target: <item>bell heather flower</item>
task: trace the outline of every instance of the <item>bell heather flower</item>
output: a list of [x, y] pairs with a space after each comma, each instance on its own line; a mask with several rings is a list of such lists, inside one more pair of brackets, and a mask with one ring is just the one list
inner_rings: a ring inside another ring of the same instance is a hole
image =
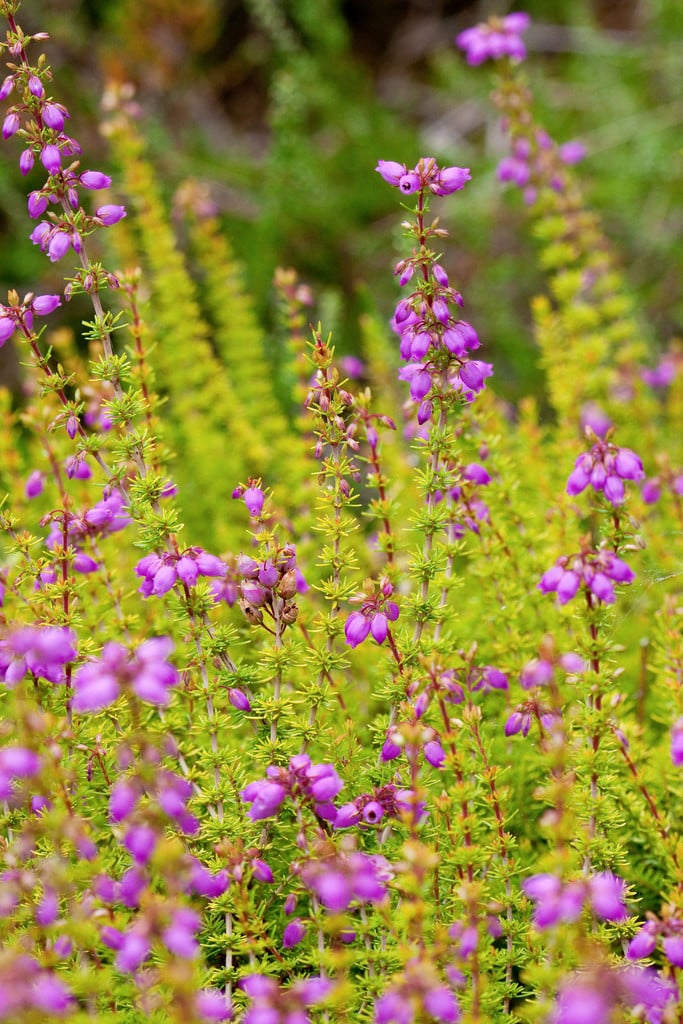
[[221, 578], [227, 575], [228, 567], [222, 560], [198, 547], [191, 547], [182, 551], [155, 553], [144, 556], [133, 570], [142, 580], [139, 590], [144, 597], [153, 596], [161, 596], [171, 590], [179, 580], [187, 586], [193, 586], [197, 583], [199, 576]]
[[76, 658], [75, 635], [68, 627], [37, 627], [25, 626], [16, 630], [0, 641], [0, 677], [9, 688], [14, 687], [28, 672], [54, 683], [62, 683], [65, 677], [64, 666]]
[[300, 943], [306, 935], [306, 926], [300, 918], [293, 918], [286, 926], [283, 932], [282, 943], [284, 949], [292, 948]]
[[74, 688], [73, 709], [80, 712], [85, 712], [101, 710], [117, 699], [122, 690], [130, 690], [143, 701], [156, 705], [166, 705], [170, 699], [169, 690], [178, 683], [178, 671], [166, 660], [173, 649], [173, 641], [167, 637], [159, 637], [143, 642], [134, 653], [117, 642], [111, 641], [105, 644], [100, 659], [83, 664], [75, 673], [73, 683]]
[[507, 56], [517, 60], [524, 60], [526, 56], [526, 49], [520, 35], [530, 26], [530, 16], [522, 12], [516, 12], [502, 18], [492, 17], [486, 22], [465, 30], [456, 37], [456, 45], [465, 52], [468, 65], [478, 65], [489, 59], [497, 60]]
[[624, 901], [626, 886], [625, 881], [609, 872], [602, 872], [583, 880], [566, 883], [553, 874], [543, 873], [529, 877], [522, 884], [522, 889], [535, 903], [533, 919], [535, 925], [541, 929], [551, 927], [560, 922], [570, 922], [576, 920], [587, 905], [600, 920], [619, 922], [629, 916]]
[[34, 470], [29, 476], [26, 481], [25, 488], [25, 495], [28, 499], [32, 499], [38, 496], [42, 493], [44, 486], [44, 476], [40, 470]]
[[449, 283], [447, 274], [437, 262], [437, 256], [427, 247], [431, 236], [442, 237], [445, 232], [434, 222], [429, 226], [424, 222], [428, 199], [432, 194], [444, 196], [460, 190], [470, 178], [469, 169], [456, 167], [439, 168], [432, 157], [422, 157], [412, 170], [397, 162], [380, 160], [376, 168], [384, 180], [406, 194], [417, 193], [415, 236], [418, 243], [410, 257], [399, 261], [394, 270], [402, 286], [414, 279], [419, 282], [415, 292], [398, 302], [391, 326], [400, 337], [400, 355], [408, 363], [399, 372], [399, 378], [409, 382], [411, 399], [418, 403], [417, 420], [420, 427], [432, 418], [435, 397], [452, 391], [459, 392], [468, 403], [483, 389], [485, 379], [493, 373], [491, 363], [470, 359], [470, 353], [481, 345], [473, 326], [461, 318], [457, 309], [463, 305], [462, 297]]
[[325, 999], [331, 988], [332, 982], [324, 977], [314, 977], [297, 981], [286, 989], [281, 987], [276, 979], [260, 974], [251, 974], [239, 981], [239, 987], [249, 996], [250, 1002], [243, 1019], [243, 1024], [309, 1024], [310, 1020], [308, 1010]]
[[629, 448], [622, 448], [602, 439], [597, 439], [590, 452], [582, 454], [577, 458], [574, 469], [569, 477], [567, 485], [567, 494], [574, 496], [582, 492], [589, 484], [598, 492], [602, 492], [607, 500], [614, 505], [622, 504], [625, 496], [624, 480], [640, 481], [645, 477], [641, 459]]
[[385, 858], [380, 855], [369, 855], [359, 851], [352, 850], [348, 852], [343, 851], [325, 859], [314, 859], [306, 861], [301, 868], [301, 876], [304, 883], [314, 893], [325, 908], [333, 913], [345, 911], [353, 901], [363, 902], [380, 902], [386, 894], [387, 883], [393, 874]]
[[260, 485], [260, 480], [250, 479], [246, 488], [242, 485], [238, 485], [232, 492], [233, 499], [243, 499], [249, 513], [252, 518], [260, 518], [265, 501], [265, 494]]
[[582, 584], [591, 598], [607, 604], [615, 603], [616, 598], [613, 583], [629, 584], [635, 579], [635, 575], [628, 565], [620, 559], [612, 552], [604, 550], [593, 552], [585, 550], [579, 554], [560, 557], [552, 568], [544, 573], [538, 585], [538, 589], [545, 593], [557, 592], [557, 604], [564, 605], [576, 595]]
[[673, 724], [671, 732], [671, 758], [673, 765], [678, 767], [683, 766], [683, 715]]
[[332, 764], [314, 764], [307, 754], [299, 754], [290, 758], [289, 768], [269, 766], [266, 771], [267, 779], [250, 783], [241, 792], [241, 800], [252, 805], [247, 814], [254, 821], [270, 817], [276, 814], [287, 795], [293, 800], [311, 805], [316, 815], [325, 820], [335, 821], [336, 809], [331, 801], [344, 786]]
[[375, 587], [371, 580], [365, 580], [364, 591], [350, 599], [352, 603], [361, 604], [360, 610], [350, 613], [345, 625], [345, 635], [347, 644], [355, 648], [371, 634], [378, 644], [382, 644], [387, 637], [389, 629], [388, 624], [399, 617], [399, 606], [390, 599], [393, 594], [393, 587], [388, 578], [383, 577]]

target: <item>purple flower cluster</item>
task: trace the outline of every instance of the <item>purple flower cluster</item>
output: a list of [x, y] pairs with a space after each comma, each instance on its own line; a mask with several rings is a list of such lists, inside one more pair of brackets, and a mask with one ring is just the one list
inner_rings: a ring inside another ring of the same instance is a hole
[[140, 776], [120, 777], [113, 785], [109, 800], [109, 817], [111, 822], [117, 824], [125, 821], [133, 814], [143, 795], [148, 795], [159, 806], [172, 822], [188, 835], [195, 835], [199, 828], [199, 820], [187, 810], [187, 802], [192, 794], [192, 786], [187, 780], [168, 770], [158, 770], [152, 783]]
[[635, 575], [628, 565], [610, 551], [601, 550], [596, 552], [586, 551], [570, 556], [561, 556], [552, 568], [544, 573], [537, 587], [544, 593], [556, 592], [558, 604], [564, 605], [574, 597], [582, 584], [590, 597], [607, 604], [614, 603], [616, 599], [613, 583], [629, 584], [635, 579]]
[[559, 146], [555, 142], [544, 130], [538, 128], [533, 138], [523, 137], [515, 138], [512, 143], [512, 155], [503, 158], [498, 165], [497, 173], [499, 181], [513, 184], [522, 189], [525, 202], [531, 204], [536, 201], [538, 187], [546, 184], [556, 192], [563, 192], [567, 186], [566, 167], [575, 164], [585, 157], [585, 147], [576, 140]]
[[395, 981], [375, 1002], [374, 1024], [413, 1024], [414, 1019], [423, 1020], [425, 1013], [430, 1018], [444, 1024], [457, 1024], [461, 1017], [461, 1010], [457, 999], [451, 988], [435, 979], [431, 964], [409, 964], [405, 975], [399, 982]]
[[525, 60], [526, 50], [521, 35], [530, 25], [530, 16], [523, 12], [516, 12], [503, 17], [491, 17], [488, 21], [463, 31], [456, 38], [456, 45], [465, 52], [468, 65], [478, 65], [490, 59], [497, 60], [507, 57], [517, 60]]
[[[75, 571], [86, 573], [95, 572], [98, 568], [98, 563], [82, 549], [88, 541], [96, 538], [100, 539], [123, 530], [132, 520], [125, 508], [122, 495], [117, 491], [110, 491], [103, 499], [87, 510], [78, 514], [65, 510], [50, 514], [43, 519], [41, 525], [50, 524], [50, 531], [45, 541], [46, 547], [52, 551], [66, 547], [72, 554], [72, 565]], [[41, 574], [41, 583], [55, 582], [56, 574], [49, 569]]]
[[571, 922], [578, 919], [586, 905], [601, 921], [622, 922], [629, 914], [624, 902], [626, 886], [625, 881], [609, 872], [602, 872], [585, 879], [567, 884], [553, 874], [543, 873], [531, 876], [522, 883], [523, 892], [534, 901], [535, 907], [533, 917], [534, 924], [542, 930], [562, 922]]
[[383, 577], [376, 587], [370, 579], [365, 581], [363, 592], [350, 599], [351, 603], [360, 604], [360, 609], [351, 613], [345, 624], [345, 635], [347, 644], [354, 648], [364, 641], [370, 634], [379, 645], [385, 641], [389, 632], [389, 622], [396, 621], [399, 615], [398, 605], [391, 599], [393, 595], [393, 586], [387, 577]]
[[0, 799], [7, 801], [13, 793], [13, 785], [15, 781], [33, 778], [40, 773], [42, 765], [41, 757], [34, 751], [24, 746], [7, 746], [0, 749]]
[[296, 550], [293, 544], [288, 544], [275, 552], [271, 558], [258, 561], [243, 553], [238, 556], [235, 563], [236, 576], [239, 580], [240, 606], [249, 622], [253, 624], [261, 624], [264, 611], [273, 619], [277, 618], [286, 625], [295, 621], [299, 610], [293, 599], [297, 594], [305, 593], [309, 589], [296, 561]]
[[665, 465], [656, 476], [643, 480], [641, 494], [644, 502], [648, 505], [656, 504], [660, 499], [663, 486], [667, 489], [673, 497], [674, 501], [683, 496], [683, 472], [672, 469]]
[[301, 866], [301, 877], [306, 887], [314, 893], [322, 905], [333, 914], [345, 911], [351, 903], [380, 902], [386, 894], [387, 884], [393, 873], [387, 860], [382, 855], [371, 855], [352, 849], [340, 851], [328, 857], [308, 860]]
[[576, 461], [574, 469], [568, 478], [567, 493], [572, 496], [578, 495], [590, 485], [596, 492], [603, 493], [608, 502], [615, 506], [623, 503], [625, 496], [624, 480], [639, 481], [645, 477], [641, 459], [629, 448], [621, 448], [605, 440], [598, 438], [590, 451], [579, 456]]
[[337, 811], [332, 801], [344, 785], [332, 764], [314, 764], [308, 755], [300, 754], [291, 757], [288, 768], [271, 766], [266, 769], [266, 779], [250, 783], [240, 792], [243, 802], [251, 804], [248, 814], [252, 821], [268, 818], [277, 814], [287, 796], [297, 803], [311, 806], [319, 819], [334, 822]]
[[198, 547], [190, 547], [182, 551], [155, 553], [151, 553], [143, 557], [135, 568], [135, 574], [143, 579], [138, 591], [145, 597], [161, 596], [171, 590], [178, 581], [188, 586], [194, 586], [200, 576], [221, 578], [227, 576], [228, 568], [222, 560]]
[[489, 509], [485, 502], [478, 497], [478, 488], [486, 486], [491, 482], [491, 476], [484, 466], [479, 463], [473, 462], [464, 466], [460, 472], [460, 481], [449, 490], [448, 497], [456, 510], [457, 520], [451, 524], [451, 533], [454, 538], [461, 538], [468, 530], [478, 535], [480, 534], [480, 524], [490, 522], [490, 516]]
[[660, 942], [664, 954], [670, 964], [676, 968], [683, 968], [683, 920], [675, 911], [671, 912], [667, 907], [666, 912], [661, 920], [650, 914], [649, 919], [630, 941], [626, 955], [629, 960], [640, 960], [651, 956]]
[[586, 670], [586, 664], [576, 653], [556, 654], [552, 642], [548, 637], [548, 642], [544, 643], [539, 657], [526, 663], [521, 672], [520, 681], [523, 689], [528, 690], [538, 687], [545, 687], [553, 680], [556, 670], [560, 667], [565, 673], [577, 674]]
[[325, 1000], [333, 984], [326, 977], [314, 977], [296, 982], [287, 989], [282, 988], [275, 979], [261, 974], [252, 974], [239, 981], [239, 987], [249, 996], [250, 1002], [243, 1019], [244, 1024], [309, 1024], [309, 1009]]
[[405, 165], [380, 160], [376, 169], [387, 182], [398, 188], [405, 194], [418, 193], [417, 232], [420, 245], [409, 258], [400, 261], [394, 269], [402, 286], [408, 283], [417, 271], [420, 284], [411, 295], [398, 301], [391, 327], [400, 337], [400, 353], [407, 363], [399, 372], [399, 378], [408, 382], [412, 400], [419, 403], [417, 418], [420, 426], [432, 417], [433, 403], [429, 395], [432, 388], [459, 391], [468, 402], [483, 389], [485, 379], [493, 373], [491, 364], [471, 359], [469, 353], [481, 345], [472, 325], [460, 319], [457, 310], [464, 304], [461, 295], [449, 285], [448, 277], [434, 255], [426, 249], [426, 241], [432, 235], [443, 235], [443, 231], [434, 225], [426, 227], [424, 223], [424, 201], [431, 193], [446, 195], [461, 189], [470, 177], [469, 169], [454, 167], [439, 169], [433, 158], [423, 157], [412, 171], [408, 171]]
[[37, 960], [24, 954], [16, 955], [7, 950], [0, 967], [0, 1020], [6, 1020], [10, 1022], [26, 1019], [44, 1019], [44, 1015], [55, 1016], [64, 1016], [72, 1009], [75, 1003], [73, 995], [68, 987], [55, 972], [41, 966]]
[[504, 729], [504, 734], [508, 737], [519, 734], [525, 738], [529, 733], [534, 719], [538, 722], [541, 729], [551, 733], [562, 720], [556, 712], [542, 704], [536, 699], [527, 700], [516, 706], [507, 718]]
[[76, 658], [75, 636], [69, 628], [53, 626], [24, 626], [14, 631], [0, 641], [0, 676], [7, 687], [13, 687], [29, 673], [54, 683], [63, 683], [65, 678], [64, 667]]
[[432, 193], [441, 196], [449, 195], [462, 189], [471, 176], [469, 168], [451, 167], [440, 169], [432, 158], [421, 158], [413, 170], [408, 170], [407, 166], [393, 161], [379, 160], [375, 169], [386, 182], [396, 187], [404, 194], [410, 194], [423, 190], [428, 190]]
[[[33, 293], [28, 293], [20, 303], [16, 295], [16, 301], [6, 305], [0, 305], [0, 348], [12, 336], [18, 327], [27, 335], [32, 333], [34, 316], [47, 316], [62, 304], [59, 295], [46, 294], [33, 297]], [[10, 293], [9, 299], [15, 298], [15, 293]]]
[[[336, 829], [343, 829], [360, 824], [373, 826], [379, 823], [385, 816], [400, 820], [405, 814], [413, 812], [413, 796], [412, 791], [405, 789], [399, 789], [394, 783], [388, 783], [376, 788], [372, 793], [362, 794], [350, 802], [341, 806], [338, 810], [334, 824]], [[383, 747], [382, 759], [386, 760]]]
[[627, 1007], [633, 1012], [637, 1012], [637, 1019], [646, 1021], [650, 1024], [662, 1024], [666, 1005], [675, 1002], [677, 997], [676, 987], [654, 971], [635, 967], [619, 968], [605, 966], [578, 974], [563, 985], [558, 995], [554, 1011], [549, 1020], [550, 1024], [610, 1024], [614, 1020], [617, 1007]]
[[77, 163], [65, 167], [63, 161], [81, 153], [78, 141], [63, 132], [69, 113], [63, 105], [46, 96], [43, 80], [48, 81], [48, 71], [29, 70], [27, 61], [5, 79], [0, 89], [0, 99], [7, 99], [15, 89], [21, 93], [21, 100], [10, 107], [2, 125], [2, 135], [5, 140], [16, 135], [26, 144], [18, 163], [23, 176], [32, 170], [37, 158], [49, 176], [43, 187], [30, 193], [28, 204], [29, 215], [33, 218], [41, 217], [51, 204], [60, 208], [60, 213], [50, 213], [48, 220], [41, 221], [30, 237], [54, 262], [62, 258], [71, 246], [76, 253], [82, 252], [82, 238], [99, 227], [111, 226], [126, 216], [125, 207], [108, 203], [98, 207], [94, 216], [87, 215], [80, 205], [79, 189], [99, 191], [110, 188], [111, 178], [102, 172], [88, 170], [76, 173]]
[[643, 368], [640, 375], [643, 382], [653, 389], [662, 391], [669, 387], [678, 374], [681, 364], [680, 356], [672, 352], [667, 352], [661, 358], [654, 368]]
[[82, 665], [75, 674], [73, 681], [74, 693], [72, 705], [75, 712], [88, 712], [100, 710], [108, 706], [119, 697], [122, 691], [131, 691], [140, 699], [154, 705], [166, 705], [169, 700], [169, 690], [178, 683], [178, 671], [167, 660], [173, 648], [173, 641], [167, 637], [159, 637], [145, 641], [133, 653], [117, 642], [111, 641], [105, 644], [100, 659]]

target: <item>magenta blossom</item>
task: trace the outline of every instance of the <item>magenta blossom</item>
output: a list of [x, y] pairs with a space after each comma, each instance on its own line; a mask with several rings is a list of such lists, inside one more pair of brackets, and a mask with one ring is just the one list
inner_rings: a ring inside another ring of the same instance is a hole
[[581, 455], [577, 458], [574, 469], [570, 475], [567, 484], [567, 493], [572, 496], [577, 495], [590, 485], [595, 491], [603, 493], [608, 502], [616, 506], [624, 501], [625, 493], [624, 480], [640, 481], [645, 477], [641, 459], [629, 448], [620, 448], [602, 439], [598, 439], [589, 452]]
[[260, 820], [274, 816], [287, 796], [297, 802], [312, 806], [316, 816], [324, 820], [335, 821], [337, 811], [332, 801], [344, 786], [332, 764], [323, 763], [319, 764], [312, 763], [308, 754], [298, 754], [291, 757], [288, 768], [269, 766], [266, 770], [266, 779], [249, 783], [240, 794], [243, 801], [251, 804], [248, 814], [252, 821]]
[[606, 604], [613, 604], [616, 599], [613, 583], [629, 584], [635, 579], [635, 575], [628, 565], [610, 551], [601, 550], [596, 552], [584, 551], [579, 554], [559, 558], [553, 567], [545, 572], [538, 585], [538, 589], [545, 593], [555, 592], [557, 596], [557, 603], [561, 605], [568, 603], [577, 593], [582, 586], [591, 598]]
[[422, 157], [411, 171], [406, 165], [391, 161], [379, 160], [375, 169], [386, 182], [396, 187], [405, 194], [410, 194], [426, 188], [436, 195], [445, 196], [462, 189], [471, 176], [469, 169], [453, 166], [440, 169], [432, 158]]
[[352, 647], [356, 647], [371, 635], [379, 645], [384, 642], [389, 632], [389, 622], [395, 621], [399, 615], [398, 605], [390, 599], [393, 593], [393, 587], [388, 578], [383, 577], [376, 586], [370, 581], [366, 579], [364, 591], [350, 600], [354, 603], [362, 604], [360, 610], [351, 613], [345, 624], [345, 635], [347, 644]]
[[467, 61], [471, 65], [478, 65], [490, 59], [496, 60], [507, 57], [517, 60], [524, 60], [526, 56], [526, 49], [520, 35], [530, 26], [530, 16], [522, 12], [516, 12], [502, 18], [492, 17], [486, 22], [465, 30], [456, 37], [456, 45], [465, 52]]
[[173, 649], [173, 643], [169, 637], [157, 637], [144, 642], [133, 653], [117, 642], [112, 641], [105, 644], [100, 659], [83, 665], [75, 672], [73, 683], [74, 688], [73, 709], [78, 712], [87, 712], [101, 710], [118, 698], [122, 691], [129, 690], [142, 700], [155, 705], [166, 705], [170, 698], [170, 689], [178, 683], [178, 672], [167, 660]]

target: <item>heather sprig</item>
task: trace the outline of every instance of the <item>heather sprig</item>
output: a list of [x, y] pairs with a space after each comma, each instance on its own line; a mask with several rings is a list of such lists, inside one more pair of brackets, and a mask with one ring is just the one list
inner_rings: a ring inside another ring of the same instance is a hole
[[[118, 171], [112, 178], [78, 153], [68, 111], [53, 94], [50, 68], [15, 22], [18, 3], [0, 0], [8, 20], [5, 141], [20, 141], [36, 248], [46, 251], [50, 285], [9, 297], [0, 310], [0, 344], [18, 344], [30, 364], [18, 414], [0, 394], [0, 529], [0, 1019], [25, 1024], [41, 1019], [143, 1019], [180, 1022], [449, 1024], [526, 1019], [548, 1024], [678, 1019], [683, 940], [679, 811], [683, 757], [683, 662], [680, 588], [681, 390], [674, 359], [647, 373], [612, 255], [578, 188], [577, 146], [559, 146], [535, 121], [521, 65], [528, 16], [517, 12], [460, 34], [470, 65], [493, 59], [502, 70], [497, 97], [513, 147], [498, 176], [521, 186], [537, 229], [552, 299], [533, 304], [550, 394], [504, 404], [440, 251], [450, 207], [469, 203], [470, 170], [423, 157], [416, 164], [379, 160], [375, 169], [403, 203], [408, 248], [394, 264], [401, 294], [388, 329], [368, 288], [354, 355], [337, 355], [319, 324], [304, 341], [312, 293], [289, 269], [276, 272], [279, 314], [259, 318], [272, 296], [250, 297], [243, 282], [241, 258], [260, 243], [260, 229], [229, 239], [209, 185], [182, 183], [171, 215], [165, 204], [166, 179], [135, 125], [127, 87], [107, 90], [107, 134]], [[303, 6], [286, 25], [271, 3], [258, 16], [282, 29], [295, 85], [320, 58], [315, 46], [339, 24], [329, 2], [307, 26]], [[78, 339], [48, 326], [76, 294], [95, 306]], [[113, 274], [89, 255], [99, 236], [129, 269]], [[319, 171], [297, 160], [316, 217]], [[283, 76], [279, 109], [301, 102]], [[53, 277], [71, 257], [77, 266], [61, 287]], [[126, 199], [96, 197], [115, 179]]]

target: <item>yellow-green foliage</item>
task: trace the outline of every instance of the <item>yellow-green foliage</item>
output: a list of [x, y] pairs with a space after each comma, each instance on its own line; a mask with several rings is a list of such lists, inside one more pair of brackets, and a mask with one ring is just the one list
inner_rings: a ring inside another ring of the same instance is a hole
[[[182, 516], [194, 536], [208, 546], [223, 548], [235, 541], [231, 492], [239, 481], [251, 474], [258, 477], [267, 464], [267, 448], [259, 432], [253, 430], [238, 390], [213, 347], [210, 329], [202, 314], [196, 289], [176, 240], [161, 197], [154, 169], [144, 156], [143, 143], [130, 126], [112, 131], [110, 137], [114, 155], [124, 168], [120, 186], [135, 210], [137, 243], [150, 288], [149, 302], [143, 313], [149, 320], [152, 336], [149, 357], [153, 367], [157, 392], [168, 399], [166, 414], [166, 441], [177, 452], [173, 473], [179, 487]], [[240, 324], [238, 308], [234, 328], [239, 332]]]

